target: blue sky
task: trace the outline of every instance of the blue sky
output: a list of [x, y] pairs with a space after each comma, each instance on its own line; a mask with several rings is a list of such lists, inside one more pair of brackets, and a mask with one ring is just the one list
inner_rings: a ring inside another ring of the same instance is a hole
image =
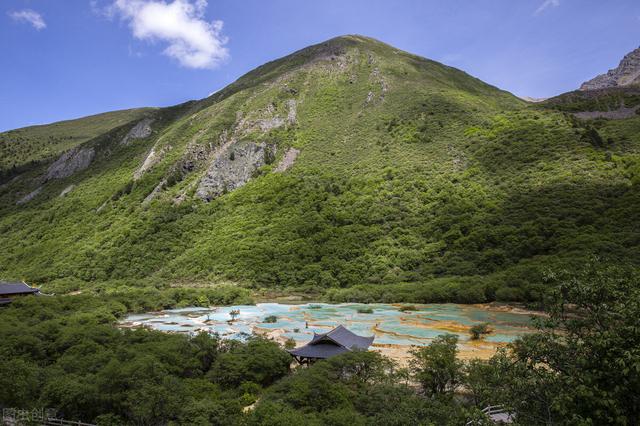
[[547, 97], [577, 88], [581, 82], [616, 66], [624, 54], [640, 46], [640, 1], [636, 0], [454, 0], [430, 1], [326, 0], [320, 1], [244, 0], [1, 0], [0, 8], [0, 130], [78, 117], [111, 110], [143, 106], [165, 106], [203, 97], [223, 87], [254, 67], [306, 46], [338, 35], [358, 33], [376, 38], [410, 52], [455, 66], [485, 81], [522, 96]]

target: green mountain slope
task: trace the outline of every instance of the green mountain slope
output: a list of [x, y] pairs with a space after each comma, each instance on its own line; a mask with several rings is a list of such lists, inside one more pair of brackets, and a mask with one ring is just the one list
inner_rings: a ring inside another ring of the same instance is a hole
[[74, 147], [113, 129], [139, 119], [152, 110], [151, 108], [140, 108], [103, 113], [74, 120], [63, 121], [45, 125], [31, 126], [0, 133], [0, 173], [6, 176], [17, 173], [44, 160], [50, 160], [64, 151]]
[[58, 161], [34, 166], [0, 189], [0, 276], [32, 280], [59, 291], [80, 286], [108, 290], [121, 285], [211, 285], [225, 280], [257, 288], [292, 287], [326, 293], [334, 299], [431, 301], [438, 300], [482, 301], [495, 299], [534, 300], [544, 291], [543, 272], [550, 266], [571, 268], [593, 254], [605, 255], [612, 261], [639, 263], [638, 119], [608, 120], [597, 128], [550, 104], [531, 106], [458, 70], [407, 53], [363, 36], [345, 36], [311, 47], [258, 68], [208, 99], [144, 113], [151, 132], [127, 138], [136, 121], [117, 127], [83, 143]]

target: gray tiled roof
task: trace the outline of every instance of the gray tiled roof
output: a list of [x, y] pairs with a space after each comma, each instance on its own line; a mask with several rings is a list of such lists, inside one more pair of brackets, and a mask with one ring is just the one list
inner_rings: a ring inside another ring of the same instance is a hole
[[360, 350], [367, 350], [374, 340], [374, 336], [366, 337], [357, 335], [341, 325], [326, 333], [314, 334], [313, 340], [303, 346], [288, 351], [293, 355], [310, 358], [326, 358], [355, 349]]
[[320, 334], [315, 334], [313, 340], [308, 344], [313, 344], [319, 341], [329, 339], [341, 346], [348, 349], [362, 349], [366, 350], [372, 343], [374, 339], [374, 336], [366, 337], [357, 335], [341, 325], [326, 333]]
[[331, 343], [321, 343], [316, 345], [307, 344], [298, 348], [293, 349], [288, 351], [291, 354], [297, 356], [308, 358], [328, 358], [348, 351], [348, 349], [338, 345]]
[[14, 294], [19, 293], [36, 293], [40, 290], [29, 286], [23, 282], [12, 282], [0, 281], [0, 295]]

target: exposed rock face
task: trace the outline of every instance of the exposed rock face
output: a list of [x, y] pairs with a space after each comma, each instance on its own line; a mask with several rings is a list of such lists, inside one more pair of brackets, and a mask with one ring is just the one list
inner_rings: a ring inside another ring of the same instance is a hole
[[280, 127], [284, 125], [285, 123], [284, 119], [276, 116], [276, 117], [258, 120], [257, 124], [262, 132], [266, 132], [272, 129]]
[[297, 103], [295, 99], [289, 99], [287, 103], [289, 108], [288, 112], [288, 116], [287, 118], [288, 124], [292, 125], [296, 123], [297, 107]]
[[135, 171], [133, 176], [134, 180], [139, 180], [146, 171], [150, 168], [158, 161], [159, 157], [155, 150], [155, 147], [153, 147], [148, 154], [143, 163], [139, 168]]
[[174, 197], [173, 201], [175, 205], [179, 205], [187, 199], [189, 193], [193, 190], [195, 186], [199, 184], [199, 182], [197, 181], [193, 181], [187, 185], [176, 197]]
[[289, 99], [286, 103], [288, 109], [286, 119], [279, 115], [272, 104], [267, 105], [264, 109], [253, 111], [245, 115], [240, 112], [236, 114], [236, 124], [233, 130], [233, 137], [240, 138], [254, 131], [258, 131], [265, 133], [273, 129], [281, 127], [287, 124], [292, 125], [296, 123], [297, 113], [297, 101], [294, 99]]
[[619, 64], [617, 68], [609, 70], [606, 74], [599, 75], [593, 79], [586, 82], [581, 85], [580, 90], [594, 90], [615, 87], [622, 87], [632, 85], [640, 84], [640, 47], [626, 55]]
[[365, 102], [366, 104], [370, 103], [373, 99], [374, 97], [374, 93], [371, 91], [369, 91], [367, 95], [367, 97]]
[[603, 118], [616, 120], [634, 117], [636, 116], [637, 112], [640, 108], [640, 106], [637, 106], [629, 108], [624, 107], [622, 104], [618, 109], [614, 110], [606, 111], [585, 111], [581, 112], [573, 113], [574, 116], [581, 119], [588, 119]]
[[275, 147], [266, 143], [242, 142], [233, 142], [224, 149], [220, 151], [208, 169], [206, 174], [201, 181], [197, 190], [197, 196], [204, 200], [208, 201], [225, 193], [231, 191], [244, 185], [251, 179], [258, 168], [263, 166], [271, 161]]
[[146, 118], [136, 124], [127, 134], [122, 140], [121, 143], [123, 145], [129, 145], [132, 139], [139, 139], [148, 137], [152, 132], [151, 125], [154, 119]]
[[274, 172], [279, 173], [284, 172], [292, 166], [300, 152], [298, 149], [293, 148], [289, 148], [277, 166], [274, 170]]
[[133, 176], [134, 180], [138, 180], [150, 169], [156, 164], [161, 161], [167, 151], [169, 151], [172, 147], [168, 145], [157, 151], [155, 146], [152, 148], [141, 166], [135, 171]]
[[[369, 76], [369, 80], [371, 84], [375, 86], [379, 85], [380, 89], [378, 100], [383, 101], [385, 96], [389, 89], [388, 83], [382, 75], [379, 68], [375, 67], [372, 71]], [[369, 91], [366, 98], [365, 105], [370, 103], [375, 100], [375, 95], [374, 91]]]
[[41, 186], [37, 188], [37, 189], [26, 195], [24, 197], [17, 201], [16, 205], [20, 205], [30, 201], [34, 198], [42, 191], [42, 187]]
[[95, 150], [92, 148], [82, 148], [76, 147], [64, 153], [53, 163], [49, 167], [45, 176], [45, 180], [60, 179], [70, 176], [78, 171], [85, 169], [89, 166], [95, 155]]
[[195, 143], [190, 143], [186, 148], [182, 158], [174, 167], [178, 168], [184, 173], [189, 173], [195, 170], [198, 165], [206, 160], [211, 152], [211, 148], [207, 146], [203, 146]]
[[59, 196], [62, 197], [66, 196], [69, 193], [74, 189], [75, 185], [71, 184], [73, 185], [70, 185], [65, 188], [61, 192]]
[[147, 205], [148, 204], [155, 198], [156, 198], [166, 185], [168, 180], [164, 179], [152, 190], [152, 192], [146, 196], [142, 203], [143, 205]]
[[100, 213], [108, 204], [108, 200], [104, 202], [103, 203], [103, 204], [99, 206], [96, 210], [96, 213]]

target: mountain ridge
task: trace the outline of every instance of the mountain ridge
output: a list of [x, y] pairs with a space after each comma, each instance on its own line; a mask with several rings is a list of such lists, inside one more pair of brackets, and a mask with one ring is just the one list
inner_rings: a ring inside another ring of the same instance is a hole
[[0, 188], [0, 240], [7, 249], [0, 256], [0, 276], [24, 277], [54, 291], [112, 291], [120, 286], [177, 285], [232, 283], [256, 289], [293, 288], [326, 293], [336, 300], [447, 301], [534, 300], [544, 292], [543, 272], [551, 266], [571, 266], [594, 253], [637, 262], [635, 219], [638, 204], [636, 177], [637, 135], [630, 131], [635, 119], [622, 120], [624, 127], [606, 123], [595, 129], [543, 104], [532, 105], [461, 71], [359, 36], [345, 36], [306, 48], [252, 70], [209, 98], [152, 111], [83, 143], [47, 162], [28, 168]]
[[640, 84], [640, 46], [624, 56], [617, 67], [609, 70], [607, 73], [599, 75], [581, 85], [579, 90], [585, 91], [603, 89], [615, 87], [626, 87]]

